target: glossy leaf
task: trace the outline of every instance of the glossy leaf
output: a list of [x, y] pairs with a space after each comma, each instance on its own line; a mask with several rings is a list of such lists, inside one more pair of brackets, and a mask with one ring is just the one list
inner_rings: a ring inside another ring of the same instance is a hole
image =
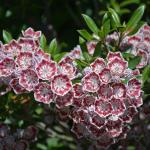
[[11, 34], [5, 30], [3, 30], [3, 38], [6, 44], [7, 43], [9, 42], [13, 39]]
[[88, 16], [84, 14], [82, 14], [83, 17], [87, 25], [92, 32], [97, 33], [98, 33], [99, 30], [97, 26], [91, 17]]
[[49, 52], [53, 57], [56, 53], [57, 49], [57, 42], [55, 38], [50, 42], [49, 48]]
[[135, 56], [135, 57], [130, 59], [128, 63], [128, 67], [131, 69], [135, 69], [138, 64], [140, 63], [141, 59], [141, 57], [139, 56]]
[[146, 80], [150, 79], [150, 64], [149, 66], [145, 67], [143, 71], [142, 76], [143, 82], [148, 81]]
[[81, 36], [85, 38], [85, 39], [89, 41], [92, 40], [92, 34], [91, 36], [89, 32], [88, 34], [88, 31], [84, 29], [80, 30], [77, 30]]
[[43, 50], [46, 48], [47, 41], [45, 35], [43, 33], [40, 39], [40, 45]]
[[126, 27], [126, 31], [130, 32], [133, 31], [133, 30], [137, 25], [141, 19], [144, 13], [145, 7], [143, 4], [142, 6], [138, 7], [133, 14], [130, 19], [129, 22], [128, 22]]
[[110, 8], [108, 9], [111, 15], [112, 20], [117, 28], [119, 26], [121, 25], [119, 16], [118, 15], [115, 11], [114, 9]]

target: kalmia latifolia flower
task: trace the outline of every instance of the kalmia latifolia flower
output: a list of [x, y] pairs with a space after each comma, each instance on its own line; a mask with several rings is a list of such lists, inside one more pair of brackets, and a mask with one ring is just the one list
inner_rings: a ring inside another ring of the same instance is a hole
[[53, 91], [52, 93], [50, 84], [48, 84], [44, 82], [41, 82], [35, 87], [34, 92], [34, 96], [35, 100], [43, 103], [50, 104], [48, 103], [52, 102], [53, 98]]
[[139, 30], [137, 33], [132, 36], [128, 36], [124, 39], [122, 43], [127, 43], [131, 45], [131, 47], [128, 51], [132, 54], [136, 56], [140, 56], [141, 57], [141, 61], [140, 62], [136, 67], [138, 68], [142, 68], [148, 64], [150, 64], [150, 57], [149, 52], [150, 54], [150, 27], [146, 24], [144, 24]]
[[[125, 40], [132, 46], [130, 49], [135, 56], [141, 56], [141, 62], [137, 65], [135, 70], [129, 69], [127, 60], [125, 60], [120, 52], [109, 52], [105, 58], [97, 57], [94, 61], [79, 72], [78, 64], [77, 64], [76, 59], [84, 60], [81, 48], [78, 46], [74, 48], [71, 52], [67, 54], [57, 63], [53, 61], [50, 55], [42, 50], [40, 46], [40, 41], [41, 31], [34, 31], [31, 27], [22, 32], [24, 37], [19, 37], [19, 39], [10, 41], [9, 43], [4, 45], [0, 42], [0, 88], [3, 83], [8, 89], [0, 93], [0, 95], [3, 95], [12, 89], [17, 94], [28, 92], [33, 92], [35, 100], [42, 103], [48, 104], [52, 102], [56, 107], [56, 111], [61, 120], [65, 121], [68, 119], [72, 121], [72, 127], [71, 131], [79, 138], [84, 138], [89, 140], [96, 149], [107, 149], [112, 144], [126, 137], [127, 133], [127, 126], [132, 122], [133, 118], [137, 113], [138, 109], [143, 103], [142, 97], [141, 82], [137, 77], [140, 73], [139, 69], [146, 65], [150, 62], [150, 55], [149, 57], [150, 49], [150, 30], [148, 25], [144, 25], [137, 34], [131, 37], [127, 37]], [[90, 55], [93, 55], [97, 42], [93, 41], [87, 43], [87, 48]], [[119, 34], [114, 33], [113, 35], [107, 37], [107, 43], [116, 42], [118, 39]], [[31, 130], [34, 134], [35, 130], [31, 127], [25, 135], [28, 135]], [[26, 144], [21, 141], [14, 146], [22, 145]]]
[[22, 70], [21, 74], [19, 78], [19, 84], [27, 90], [30, 91], [32, 91], [39, 82], [39, 79], [35, 71], [31, 69], [26, 69], [28, 70]]
[[70, 80], [67, 76], [68, 75], [63, 75], [62, 74], [58, 75], [54, 76], [54, 77], [51, 82], [51, 89], [54, 93], [58, 95], [63, 96], [68, 93], [71, 89], [72, 88], [72, 84]]
[[36, 71], [38, 75], [39, 78], [45, 80], [49, 80], [53, 78], [53, 77], [57, 72], [57, 68], [56, 63], [50, 60], [50, 61], [45, 60], [43, 59], [37, 66]]

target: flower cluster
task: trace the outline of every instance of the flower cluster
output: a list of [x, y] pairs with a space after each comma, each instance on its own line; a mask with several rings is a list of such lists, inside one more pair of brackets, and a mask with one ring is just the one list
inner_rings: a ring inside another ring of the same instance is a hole
[[149, 56], [150, 50], [150, 26], [149, 26], [146, 24], [144, 24], [135, 35], [131, 36], [132, 37], [127, 37], [128, 43], [131, 44], [132, 48], [131, 53], [135, 55], [136, 56], [140, 56], [142, 57], [141, 61], [138, 65], [137, 68], [143, 68], [141, 67], [148, 65], [146, 64], [150, 64], [150, 54]]
[[115, 142], [119, 139], [125, 137], [127, 128], [127, 123], [130, 123], [137, 112], [137, 107], [142, 106], [142, 99], [141, 82], [135, 77], [139, 74], [139, 70], [130, 70], [128, 67], [128, 63], [122, 58], [121, 53], [117, 52], [115, 53], [109, 52], [106, 60], [101, 58], [97, 58], [90, 66], [89, 72], [82, 77], [81, 83], [77, 83], [73, 85], [73, 94], [74, 92], [73, 105], [74, 107], [71, 116], [73, 123], [72, 131], [76, 134], [78, 138], [85, 137], [92, 141], [94, 141], [95, 145], [99, 148], [106, 148]]
[[[105, 60], [99, 57], [80, 73], [77, 66], [75, 59], [82, 59], [82, 52], [79, 46], [77, 47], [63, 58], [57, 63], [51, 59], [50, 55], [46, 53], [41, 49], [39, 40], [41, 35], [40, 31], [35, 32], [32, 28], [28, 28], [18, 40], [13, 40], [6, 44], [0, 46], [0, 83], [6, 82], [7, 90], [2, 92], [1, 95], [12, 89], [17, 94], [28, 92], [33, 92], [36, 101], [48, 104], [52, 102], [55, 103], [57, 111], [62, 120], [69, 117], [73, 122], [72, 131], [76, 134], [78, 138], [84, 137], [92, 141], [97, 148], [106, 148], [118, 140], [126, 136], [127, 124], [130, 123], [137, 112], [137, 107], [142, 106], [142, 100], [141, 81], [136, 78], [140, 73], [138, 69], [132, 70], [128, 68], [128, 62], [124, 60], [120, 52], [109, 52]], [[96, 44], [95, 42], [87, 43], [88, 52], [92, 55], [94, 51]], [[79, 82], [75, 83], [75, 78], [81, 78]]]
[[24, 150], [28, 149], [28, 144], [34, 141], [37, 135], [37, 128], [36, 128], [33, 126], [29, 126], [25, 129], [18, 129], [14, 132], [11, 131], [11, 130], [6, 124], [0, 123], [0, 149], [2, 150], [6, 149], [4, 150], [20, 150], [18, 149]]

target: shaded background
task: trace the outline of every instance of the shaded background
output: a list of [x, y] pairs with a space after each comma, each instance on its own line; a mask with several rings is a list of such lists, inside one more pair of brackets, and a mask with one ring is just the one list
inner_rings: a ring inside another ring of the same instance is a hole
[[[16, 39], [22, 29], [24, 29], [30, 26], [37, 30], [42, 30], [46, 37], [50, 40], [55, 36], [60, 43], [64, 42], [67, 43], [66, 47], [71, 48], [78, 43], [78, 34], [75, 30], [86, 27], [81, 16], [81, 13], [84, 13], [90, 16], [96, 20], [98, 25], [100, 25], [103, 14], [107, 9], [107, 7], [111, 7], [115, 9], [119, 14], [122, 18], [122, 20], [128, 20], [130, 15], [134, 9], [138, 7], [139, 4], [145, 4], [147, 8], [143, 18], [143, 20], [150, 22], [148, 15], [150, 12], [149, 8], [150, 6], [150, 0], [61, 0], [6, 0], [0, 0], [0, 34], [3, 29], [7, 30], [12, 33], [12, 34]], [[0, 39], [2, 39], [2, 33], [0, 35]]]

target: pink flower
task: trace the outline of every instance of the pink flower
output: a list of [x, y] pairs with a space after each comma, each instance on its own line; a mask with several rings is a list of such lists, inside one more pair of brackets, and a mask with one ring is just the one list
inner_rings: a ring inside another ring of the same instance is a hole
[[30, 27], [28, 28], [24, 31], [22, 31], [22, 33], [24, 37], [34, 38], [37, 39], [35, 38], [40, 38], [41, 36], [41, 31], [36, 31], [35, 33], [34, 29], [33, 29]]
[[141, 83], [138, 79], [134, 78], [133, 78], [129, 80], [127, 88], [127, 93], [130, 95], [128, 96], [135, 97], [139, 97], [141, 92]]
[[118, 99], [124, 98], [126, 95], [126, 88], [124, 84], [122, 83], [116, 83], [112, 85], [113, 91], [113, 96]]
[[15, 40], [10, 41], [7, 45], [6, 43], [4, 46], [4, 51], [5, 53], [14, 57], [18, 55], [20, 53], [22, 46], [21, 48], [21, 44], [20, 46], [19, 43]]
[[77, 83], [73, 85], [73, 91], [74, 97], [78, 98], [83, 96], [84, 94], [84, 93], [82, 89], [82, 85], [83, 84]]
[[24, 70], [29, 68], [32, 67], [33, 63], [33, 56], [31, 52], [19, 52], [21, 53], [17, 56], [16, 60], [16, 63], [20, 69], [24, 69]]
[[49, 61], [51, 60], [51, 58], [50, 54], [46, 53], [41, 49], [40, 49], [34, 53], [34, 58], [36, 63], [40, 63], [43, 59]]
[[94, 72], [87, 74], [82, 80], [83, 87], [83, 91], [92, 92], [93, 92], [93, 93], [98, 91], [100, 83], [99, 76], [95, 73]]
[[92, 55], [94, 54], [97, 43], [96, 41], [89, 41], [91, 42], [87, 42], [87, 46], [88, 52], [91, 56]]
[[26, 69], [28, 70], [24, 70], [22, 71], [20, 76], [19, 77], [19, 84], [23, 87], [28, 91], [32, 91], [35, 87], [37, 84], [38, 86], [39, 81], [38, 77], [35, 71], [31, 69]]
[[37, 66], [36, 69], [37, 74], [40, 79], [47, 80], [51, 80], [54, 76], [55, 74], [56, 76], [57, 71], [57, 67], [55, 62], [51, 61], [48, 61], [43, 59]]
[[70, 79], [65, 75], [59, 74], [61, 75], [58, 75], [54, 76], [54, 77], [51, 82], [51, 88], [54, 93], [60, 96], [64, 96], [66, 94], [71, 90], [72, 86]]
[[104, 68], [99, 74], [99, 75], [101, 82], [103, 82], [105, 84], [109, 83], [111, 79], [111, 73], [109, 69], [108, 68]]
[[102, 84], [99, 89], [97, 93], [98, 93], [99, 97], [105, 100], [105, 101], [109, 101], [109, 100], [113, 94], [113, 89], [109, 86], [111, 85], [106, 84]]
[[126, 61], [117, 57], [112, 60], [108, 62], [108, 68], [109, 68], [112, 75], [117, 76], [122, 76], [125, 69], [127, 68], [128, 64]]
[[15, 68], [15, 63], [13, 59], [11, 58], [6, 57], [6, 58], [3, 59], [0, 63], [0, 77], [5, 77], [9, 76], [14, 72]]
[[137, 56], [140, 56], [141, 57], [141, 61], [140, 62], [136, 67], [137, 68], [142, 68], [147, 65], [148, 61], [148, 53], [147, 52], [142, 50], [138, 50], [137, 52]]
[[108, 102], [101, 99], [97, 99], [99, 100], [96, 100], [95, 105], [95, 112], [101, 117], [106, 117], [110, 115], [111, 115], [112, 109], [111, 103]]
[[120, 52], [109, 52], [107, 56], [107, 60], [110, 61], [111, 61], [116, 58], [120, 59], [124, 59], [123, 58]]
[[99, 73], [103, 70], [106, 66], [104, 59], [100, 58], [98, 58], [90, 65], [93, 71], [98, 74]]
[[71, 130], [77, 137], [78, 138], [80, 138], [84, 136], [84, 134], [85, 130], [86, 130], [84, 125], [80, 124], [74, 123]]
[[111, 110], [112, 115], [114, 115], [119, 116], [123, 114], [125, 110], [126, 109], [123, 101], [119, 99], [112, 98], [110, 101], [112, 108], [112, 112]]
[[56, 96], [55, 101], [57, 108], [61, 108], [71, 105], [73, 101], [73, 94], [71, 91], [66, 94], [67, 95], [61, 96]]
[[53, 100], [53, 92], [51, 90], [51, 86], [45, 82], [41, 82], [35, 87], [34, 92], [34, 97], [36, 101], [48, 104], [52, 102]]
[[101, 127], [105, 125], [106, 121], [107, 120], [101, 117], [97, 114], [94, 114], [94, 116], [90, 118], [93, 118], [91, 119], [91, 123], [100, 128]]
[[18, 41], [19, 45], [22, 47], [21, 50], [21, 51], [26, 52], [33, 52], [37, 51], [37, 50], [39, 46], [40, 45], [36, 45], [38, 44], [32, 39], [23, 38], [19, 38]]
[[75, 78], [76, 74], [76, 67], [71, 64], [67, 63], [60, 63], [59, 66], [59, 72], [62, 74], [66, 75], [71, 79]]
[[13, 90], [15, 93], [16, 94], [21, 94], [26, 92], [25, 88], [22, 87], [19, 83], [19, 79], [18, 78], [14, 78], [10, 81], [9, 85], [10, 83], [11, 88], [13, 88]]

